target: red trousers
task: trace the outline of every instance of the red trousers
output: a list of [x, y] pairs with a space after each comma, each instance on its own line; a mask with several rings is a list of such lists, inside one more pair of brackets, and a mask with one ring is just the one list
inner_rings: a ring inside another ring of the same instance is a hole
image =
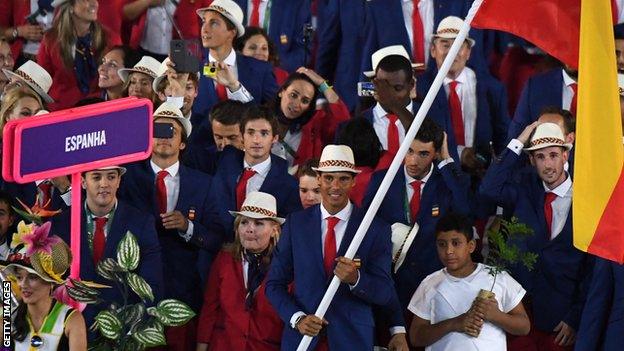
[[197, 344], [197, 316], [184, 325], [176, 327], [165, 327], [165, 337], [168, 345], [149, 349], [151, 351], [195, 351]]

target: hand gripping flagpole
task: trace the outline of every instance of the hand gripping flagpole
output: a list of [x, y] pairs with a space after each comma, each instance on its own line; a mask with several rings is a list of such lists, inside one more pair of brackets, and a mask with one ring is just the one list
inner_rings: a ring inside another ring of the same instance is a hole
[[[472, 5], [464, 22], [464, 24], [452, 45], [430, 88], [407, 133], [381, 184], [352, 241], [345, 254], [346, 258], [352, 259], [357, 251], [380, 205], [406, 154], [433, 102], [461, 46], [464, 42], [468, 34], [472, 20], [484, 0], [476, 0]], [[339, 278], [334, 275], [328, 288], [315, 313], [316, 317], [323, 318], [340, 284]], [[296, 351], [306, 351], [312, 341], [312, 337], [305, 335], [301, 341]]]

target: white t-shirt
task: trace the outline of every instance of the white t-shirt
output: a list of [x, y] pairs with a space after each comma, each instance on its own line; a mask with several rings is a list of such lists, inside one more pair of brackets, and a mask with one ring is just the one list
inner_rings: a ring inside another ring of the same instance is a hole
[[[417, 316], [434, 324], [459, 316], [469, 310], [480, 289], [489, 290], [493, 282], [493, 278], [489, 273], [486, 265], [478, 264], [474, 272], [465, 278], [458, 278], [448, 274], [445, 268], [433, 273], [424, 279], [415, 292], [409, 304], [408, 309]], [[427, 347], [425, 351], [460, 350], [506, 350], [506, 338], [505, 333], [501, 328], [487, 321], [483, 326], [478, 339], [463, 333], [453, 332], [446, 335], [433, 344]], [[507, 272], [498, 273], [493, 291], [502, 312], [508, 313], [520, 303], [526, 292]]]

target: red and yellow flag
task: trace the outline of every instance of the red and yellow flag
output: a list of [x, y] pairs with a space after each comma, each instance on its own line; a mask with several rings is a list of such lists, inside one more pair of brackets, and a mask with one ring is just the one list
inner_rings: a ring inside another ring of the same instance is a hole
[[624, 157], [614, 44], [612, 2], [608, 0], [485, 0], [473, 21], [475, 27], [503, 30], [523, 37], [570, 66], [579, 68], [575, 153], [575, 168], [573, 186], [573, 217], [574, 245], [581, 250], [624, 264], [624, 177], [622, 172]]
[[622, 132], [611, 8], [610, 1], [583, 0], [581, 5], [579, 59], [579, 81], [576, 129], [574, 186], [573, 191], [573, 212], [574, 244], [577, 248], [620, 263], [624, 262], [624, 217], [624, 180], [622, 169], [624, 162], [624, 149], [622, 143]]

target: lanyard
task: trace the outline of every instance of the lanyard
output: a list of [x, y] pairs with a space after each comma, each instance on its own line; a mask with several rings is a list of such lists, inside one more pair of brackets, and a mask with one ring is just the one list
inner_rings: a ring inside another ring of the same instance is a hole
[[[87, 234], [88, 243], [91, 250], [93, 250], [94, 223], [93, 217], [95, 217], [88, 207], [85, 200], [84, 209], [86, 214]], [[110, 233], [110, 227], [112, 223], [115, 210], [116, 210], [117, 205], [116, 203], [111, 210], [105, 217], [109, 218], [108, 219], [105, 228], [105, 233]]]
[[264, 16], [263, 25], [262, 23], [262, 28], [264, 28], [267, 33], [269, 33], [269, 29], [271, 12], [272, 1], [270, 0], [269, 0], [265, 9]]

